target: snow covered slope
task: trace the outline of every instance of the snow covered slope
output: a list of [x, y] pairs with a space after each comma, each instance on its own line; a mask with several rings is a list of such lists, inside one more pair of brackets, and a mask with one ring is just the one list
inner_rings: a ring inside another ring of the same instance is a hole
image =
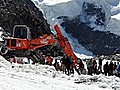
[[111, 9], [111, 19], [108, 25], [107, 30], [108, 31], [109, 31], [115, 34], [120, 36], [120, 4], [119, 0], [116, 2], [119, 2], [119, 4], [115, 6], [114, 5]]
[[[4, 64], [0, 64], [0, 86], [0, 90], [119, 90], [120, 88], [120, 78], [113, 76], [109, 76], [107, 77], [103, 75], [97, 75], [99, 76], [93, 75], [95, 76], [82, 75], [78, 76], [76, 72], [75, 75], [72, 75], [68, 76], [64, 74], [61, 73], [63, 72], [59, 72], [55, 71], [54, 67], [53, 66], [41, 65], [27, 65], [13, 64], [11, 65], [8, 61], [6, 65], [6, 60], [4, 59], [0, 56], [0, 63], [2, 62]], [[5, 67], [6, 66], [8, 67]]]
[[[116, 17], [116, 15], [112, 17], [112, 19], [110, 20], [110, 22], [109, 22], [107, 29], [109, 31], [117, 35], [120, 35], [120, 21], [118, 20], [119, 18], [118, 16]], [[116, 19], [117, 18], [117, 19]]]
[[[111, 12], [112, 16], [116, 15], [120, 13], [120, 2], [117, 6], [113, 6], [111, 9]], [[118, 1], [119, 1], [120, 0], [118, 0]]]

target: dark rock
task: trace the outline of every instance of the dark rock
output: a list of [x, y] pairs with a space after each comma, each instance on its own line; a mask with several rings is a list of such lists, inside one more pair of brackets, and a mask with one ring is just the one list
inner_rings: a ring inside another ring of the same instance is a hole
[[114, 34], [109, 32], [101, 31], [98, 30], [94, 31], [93, 28], [91, 28], [84, 23], [80, 21], [79, 16], [73, 19], [72, 20], [68, 18], [64, 18], [63, 21], [64, 21], [61, 25], [65, 28], [66, 32], [72, 34], [73, 37], [77, 39], [78, 39], [79, 43], [81, 44], [90, 51], [97, 55], [97, 54], [102, 55], [108, 55], [116, 53], [120, 53], [120, 36], [118, 36]]
[[[85, 23], [91, 26], [90, 24], [92, 24], [90, 23], [94, 24], [96, 25], [91, 27], [97, 28], [95, 27], [98, 26], [106, 27], [106, 16], [105, 15], [106, 13], [102, 5], [97, 3], [89, 3], [85, 2], [83, 3], [82, 12], [82, 18], [84, 18], [84, 23]], [[92, 17], [92, 22], [91, 20]]]
[[5, 30], [6, 31], [10, 33], [12, 33], [12, 28], [13, 30], [14, 25], [18, 24], [22, 24], [22, 25], [24, 24], [28, 26], [28, 28], [29, 26], [32, 34], [33, 39], [34, 38], [47, 33], [48, 34], [52, 33], [50, 31], [49, 25], [48, 25], [46, 20], [43, 17], [43, 15], [41, 11], [37, 8], [36, 7], [31, 0], [1, 0], [0, 3], [0, 26], [4, 28]]

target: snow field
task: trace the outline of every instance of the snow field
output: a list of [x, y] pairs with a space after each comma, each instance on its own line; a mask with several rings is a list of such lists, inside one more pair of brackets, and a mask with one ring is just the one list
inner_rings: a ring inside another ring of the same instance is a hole
[[[24, 65], [18, 64], [11, 64], [1, 57], [0, 58], [1, 59], [0, 63], [1, 67], [0, 68], [0, 81], [1, 79], [0, 86], [0, 90], [89, 90], [87, 89], [91, 90], [95, 89], [96, 90], [115, 90], [115, 88], [117, 88], [116, 90], [120, 90], [120, 78], [119, 78], [115, 76], [105, 76], [101, 74], [99, 75], [95, 75], [91, 76], [87, 75], [80, 75], [80, 76], [76, 74], [68, 76], [62, 73], [63, 72], [55, 71], [55, 70], [53, 66], [41, 65], [35, 64], [37, 65], [23, 64]], [[3, 64], [1, 64], [2, 61]]]

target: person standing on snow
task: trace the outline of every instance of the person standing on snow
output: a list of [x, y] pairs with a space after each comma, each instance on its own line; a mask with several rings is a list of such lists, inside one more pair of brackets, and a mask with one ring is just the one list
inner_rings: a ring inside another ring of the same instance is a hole
[[109, 71], [108, 76], [114, 75], [113, 74], [113, 63], [111, 59], [109, 66]]
[[88, 75], [92, 75], [92, 59], [91, 59], [86, 62], [88, 71]]
[[105, 65], [103, 67], [104, 72], [105, 76], [107, 76], [109, 72], [108, 60]]
[[84, 69], [84, 65], [81, 59], [79, 59], [78, 64], [78, 68], [80, 72], [81, 75]]
[[98, 72], [100, 69], [100, 73], [102, 73], [102, 63], [103, 59], [100, 57], [99, 56], [98, 64], [99, 64], [98, 68]]
[[57, 59], [55, 59], [55, 63], [52, 65], [55, 67], [56, 71], [59, 71], [60, 69], [59, 62], [57, 62]]
[[93, 70], [93, 74], [97, 74], [97, 63], [95, 59], [93, 59], [93, 60], [92, 64], [93, 62], [92, 66]]
[[[67, 56], [65, 56], [65, 65], [66, 67], [65, 74], [70, 75], [70, 68], [71, 62], [69, 57]], [[67, 71], [66, 72], [66, 70], [67, 70]]]
[[120, 65], [118, 61], [117, 66], [117, 76], [120, 77]]
[[117, 65], [116, 62], [114, 62], [113, 67], [113, 75], [116, 75], [117, 74], [116, 69], [117, 69]]
[[63, 72], [64, 74], [66, 69], [65, 62], [65, 56], [63, 56], [60, 61], [61, 63], [61, 69]]

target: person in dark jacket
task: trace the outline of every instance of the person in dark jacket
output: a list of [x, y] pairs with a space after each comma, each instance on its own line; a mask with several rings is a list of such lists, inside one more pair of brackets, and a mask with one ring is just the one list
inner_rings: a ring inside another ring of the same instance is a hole
[[57, 62], [57, 59], [55, 59], [55, 63], [52, 65], [55, 67], [56, 71], [59, 71], [60, 69], [59, 62]]
[[66, 69], [65, 62], [65, 56], [63, 56], [60, 61], [61, 63], [61, 69], [63, 72], [64, 74]]
[[100, 73], [102, 73], [102, 63], [103, 59], [100, 57], [98, 61], [99, 66], [98, 67], [98, 72], [100, 69]]
[[117, 77], [117, 71], [116, 73], [117, 69], [116, 71], [117, 67], [117, 66], [116, 62], [114, 62], [113, 67], [113, 75], [116, 75]]
[[84, 65], [81, 59], [80, 58], [78, 64], [81, 75], [84, 69]]
[[113, 63], [111, 59], [109, 66], [109, 71], [108, 76], [114, 75], [113, 74]]
[[93, 62], [92, 64], [92, 59], [91, 59], [86, 62], [88, 71], [88, 75], [92, 75], [92, 68]]
[[105, 76], [107, 76], [109, 72], [108, 60], [105, 65], [103, 67], [104, 72]]
[[93, 62], [92, 66], [93, 70], [93, 74], [97, 74], [97, 63], [95, 59], [93, 59], [93, 60], [92, 64]]
[[67, 56], [65, 56], [65, 65], [66, 67], [65, 74], [70, 75], [70, 68], [71, 62], [69, 57]]

